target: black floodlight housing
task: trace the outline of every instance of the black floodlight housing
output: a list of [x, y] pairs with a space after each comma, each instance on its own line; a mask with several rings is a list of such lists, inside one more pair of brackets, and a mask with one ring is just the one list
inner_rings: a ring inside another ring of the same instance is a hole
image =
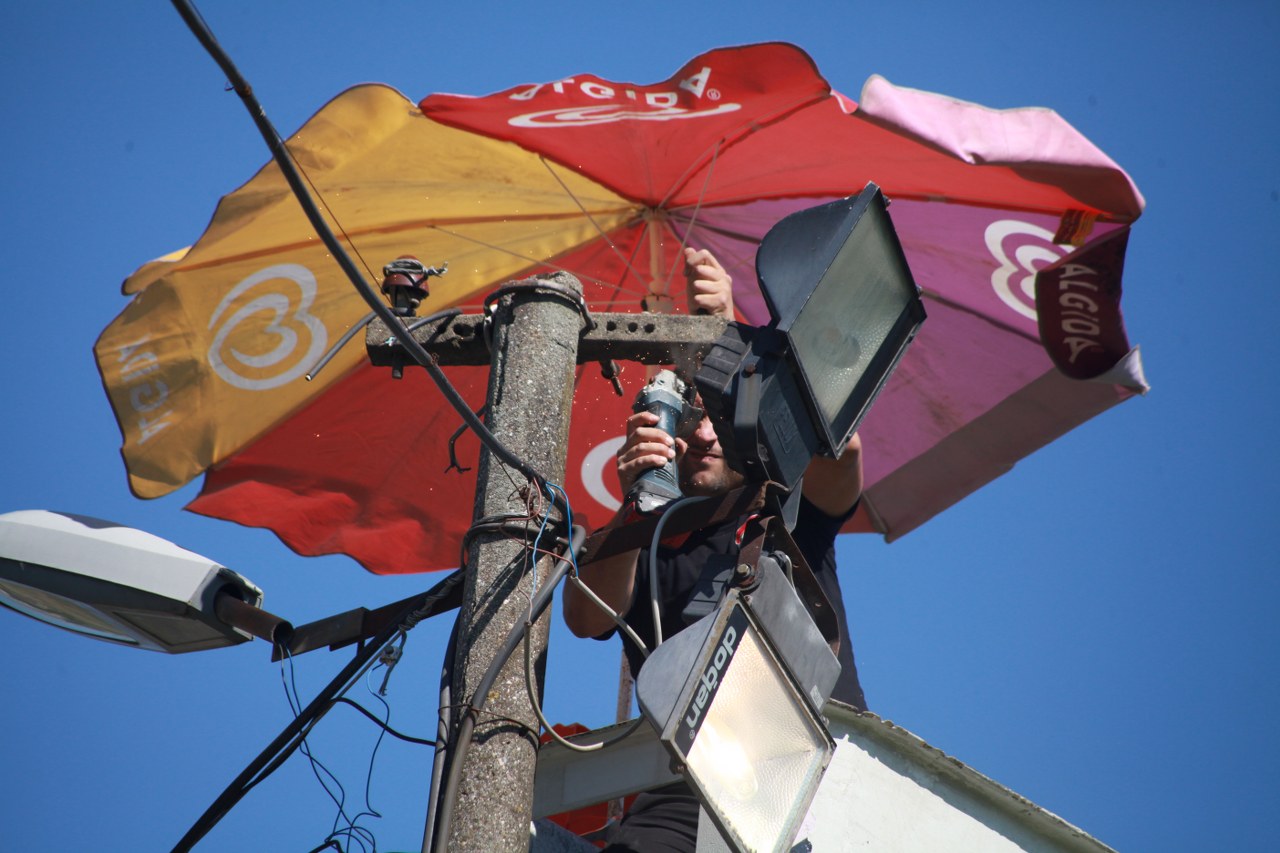
[[263, 591], [236, 572], [152, 534], [91, 517], [36, 510], [0, 514], [0, 606], [81, 635], [135, 647], [171, 653], [194, 651], [242, 643], [258, 636], [278, 644], [287, 642], [293, 627], [259, 608]]
[[704, 359], [695, 381], [729, 463], [753, 482], [770, 480], [793, 489], [814, 455], [838, 458], [925, 318], [924, 307], [887, 210], [887, 201], [877, 186], [869, 183], [860, 195], [794, 213], [777, 223], [764, 238], [757, 253], [757, 276], [772, 318], [766, 327], [752, 327], [732, 322]]

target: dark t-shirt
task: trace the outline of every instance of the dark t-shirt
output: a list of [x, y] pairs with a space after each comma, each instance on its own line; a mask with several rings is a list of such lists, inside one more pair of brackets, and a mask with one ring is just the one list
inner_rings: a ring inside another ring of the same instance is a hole
[[[797, 520], [792, 536], [836, 612], [840, 631], [840, 648], [837, 656], [841, 666], [841, 672], [831, 697], [865, 711], [865, 700], [858, 680], [836, 568], [834, 541], [845, 519], [828, 516], [802, 497]], [[693, 533], [677, 547], [660, 546], [658, 554], [658, 589], [663, 638], [667, 638], [687, 627], [683, 614], [690, 595], [708, 560], [732, 561], [739, 551], [735, 539], [741, 521], [736, 520]], [[636, 592], [632, 605], [622, 617], [650, 649], [654, 646], [654, 631], [652, 609], [650, 604], [649, 557], [647, 548], [640, 551], [636, 575]], [[644, 656], [624, 634], [623, 644], [633, 675], [639, 672]], [[612, 636], [612, 630], [600, 639]]]

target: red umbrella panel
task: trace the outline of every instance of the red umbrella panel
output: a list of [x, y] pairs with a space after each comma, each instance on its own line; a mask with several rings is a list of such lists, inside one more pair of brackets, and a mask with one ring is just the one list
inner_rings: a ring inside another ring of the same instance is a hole
[[[832, 90], [802, 50], [782, 43], [711, 50], [660, 83], [641, 85], [582, 75], [478, 97], [432, 95], [413, 106], [384, 87], [358, 87], [328, 105], [288, 143], [356, 249], [374, 268], [404, 253], [451, 265], [425, 306], [475, 305], [505, 281], [560, 268], [579, 276], [592, 311], [683, 310], [682, 248], [710, 248], [732, 274], [738, 319], [759, 325], [769, 319], [754, 276], [755, 247], [774, 222], [795, 211], [856, 193], [872, 181], [892, 200], [890, 211], [930, 317], [862, 427], [867, 476], [865, 500], [847, 529], [901, 536], [1013, 466], [1017, 460], [1114, 404], [1146, 390], [1138, 354], [1128, 346], [1119, 309], [1124, 242], [1144, 203], [1126, 173], [1052, 111], [1040, 109], [998, 111], [870, 78], [858, 104]], [[349, 346], [323, 383], [301, 378], [320, 338], [332, 341], [364, 311], [284, 198], [279, 174], [271, 165], [221, 203], [207, 232], [193, 248], [142, 268], [125, 286], [135, 299], [97, 344], [100, 366], [125, 436], [124, 452], [136, 493], [152, 497], [207, 471], [192, 511], [271, 529], [300, 554], [347, 553], [376, 573], [452, 568], [473, 507], [477, 442], [470, 434], [451, 442], [460, 422], [419, 370], [397, 382]], [[577, 516], [599, 525], [620, 502], [611, 462], [644, 369], [624, 371], [625, 397], [617, 398], [594, 364], [579, 368], [564, 486]], [[483, 403], [486, 369], [450, 371], [468, 401]], [[237, 360], [253, 378], [228, 391], [228, 365]], [[217, 335], [229, 316], [239, 323], [236, 335]]]

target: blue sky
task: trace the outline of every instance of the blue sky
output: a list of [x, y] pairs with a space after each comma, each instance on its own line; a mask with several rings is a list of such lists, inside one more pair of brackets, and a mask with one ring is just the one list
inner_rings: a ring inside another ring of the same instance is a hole
[[[201, 9], [282, 132], [290, 132], [333, 95], [355, 83], [381, 80], [416, 98], [435, 90], [476, 94], [586, 71], [617, 80], [658, 81], [707, 48], [765, 40], [789, 40], [808, 50], [832, 85], [855, 98], [868, 75], [997, 107], [1040, 105], [1055, 109], [1130, 172], [1149, 204], [1129, 243], [1124, 308], [1131, 339], [1141, 345], [1152, 393], [1108, 412], [1026, 460], [1011, 473], [891, 546], [869, 537], [841, 539], [841, 573], [862, 677], [872, 709], [1122, 851], [1270, 850], [1280, 743], [1276, 728], [1279, 566], [1272, 535], [1278, 500], [1277, 317], [1280, 277], [1270, 251], [1280, 239], [1280, 8], [1264, 2], [899, 3], [563, 4], [516, 11], [502, 3], [205, 2]], [[4, 15], [0, 232], [9, 273], [0, 346], [0, 509], [53, 508], [95, 515], [152, 531], [241, 571], [267, 590], [267, 606], [298, 624], [358, 605], [376, 606], [418, 592], [437, 577], [372, 577], [346, 558], [299, 559], [268, 534], [181, 512], [196, 487], [147, 503], [130, 496], [118, 452], [119, 435], [92, 363], [92, 341], [125, 303], [117, 286], [139, 264], [196, 239], [220, 196], [245, 181], [268, 156], [243, 108], [169, 5], [50, 2], [10, 7]], [[9, 850], [165, 850], [290, 716], [279, 671], [263, 643], [175, 658], [90, 642], [0, 613], [6, 699], [0, 706], [0, 808]], [[298, 756], [245, 800], [198, 850], [308, 850], [324, 840], [336, 810]], [[548, 711], [553, 719], [599, 724], [611, 720], [617, 647], [571, 639], [557, 624], [551, 646]], [[379, 750], [370, 788], [379, 850], [418, 849], [430, 753], [389, 740]], [[388, 692], [392, 725], [417, 735], [431, 732], [445, 623], [415, 630]], [[341, 708], [319, 729], [312, 746], [360, 809], [377, 729]], [[346, 660], [323, 651], [297, 660], [297, 686], [305, 700]]]

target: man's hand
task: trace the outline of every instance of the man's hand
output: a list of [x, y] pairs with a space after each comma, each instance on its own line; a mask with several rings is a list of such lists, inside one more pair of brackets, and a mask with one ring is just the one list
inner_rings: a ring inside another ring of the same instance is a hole
[[732, 279], [709, 250], [697, 250], [685, 247], [685, 272], [687, 287], [688, 308], [691, 314], [707, 314], [733, 320]]
[[626, 439], [617, 453], [617, 471], [623, 496], [628, 493], [636, 478], [645, 470], [661, 467], [676, 456], [675, 440], [663, 430], [657, 427], [660, 418], [652, 412], [643, 411], [632, 414], [626, 421]]

